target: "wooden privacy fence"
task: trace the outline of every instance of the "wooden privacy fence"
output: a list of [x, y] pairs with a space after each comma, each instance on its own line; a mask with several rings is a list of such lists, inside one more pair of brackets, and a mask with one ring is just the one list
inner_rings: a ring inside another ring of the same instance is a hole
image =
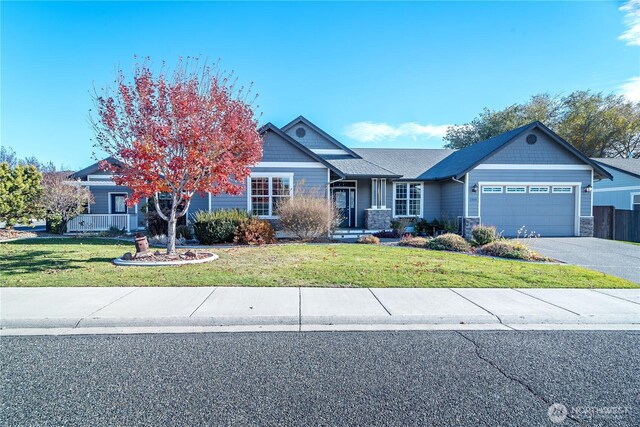
[[640, 242], [640, 211], [622, 210], [616, 209], [612, 206], [593, 206], [594, 224], [594, 236], [600, 238], [636, 242]]

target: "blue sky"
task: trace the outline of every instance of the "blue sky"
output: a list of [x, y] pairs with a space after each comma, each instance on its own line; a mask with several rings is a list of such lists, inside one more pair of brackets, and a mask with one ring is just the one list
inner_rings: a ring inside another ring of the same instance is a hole
[[285, 3], [177, 3], [94, 3], [1, 3], [1, 144], [12, 147], [21, 157], [32, 155], [73, 169], [92, 163], [92, 133], [87, 122], [91, 102], [89, 90], [112, 82], [117, 65], [130, 70], [134, 54], [172, 62], [179, 56], [198, 55], [221, 60], [222, 68], [233, 70], [245, 82], [254, 81], [263, 121], [282, 126], [300, 113], [349, 146], [412, 147], [439, 147], [445, 125], [470, 121], [483, 107], [502, 108], [539, 92], [564, 93], [579, 89], [623, 93], [640, 101], [640, 2], [629, 2], [571, 2]]

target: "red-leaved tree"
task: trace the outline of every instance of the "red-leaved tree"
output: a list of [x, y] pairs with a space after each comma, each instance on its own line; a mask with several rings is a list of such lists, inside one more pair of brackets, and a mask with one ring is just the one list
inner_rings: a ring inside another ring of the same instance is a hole
[[[93, 97], [98, 116], [91, 119], [96, 137], [96, 147], [120, 161], [119, 165], [102, 162], [101, 167], [112, 172], [115, 184], [129, 187], [132, 191], [126, 202], [130, 207], [145, 197], [153, 197], [158, 215], [168, 222], [167, 253], [175, 253], [175, 232], [177, 219], [185, 215], [194, 194], [240, 194], [250, 172], [250, 167], [258, 163], [262, 155], [262, 140], [252, 105], [255, 98], [249, 100], [250, 89], [236, 88], [236, 82], [229, 73], [220, 72], [217, 67], [199, 66], [197, 60], [180, 60], [172, 73], [167, 73], [163, 68], [154, 74], [147, 60], [135, 66], [132, 80], [127, 81], [123, 72], [119, 69], [115, 88], [107, 88]], [[171, 209], [168, 214], [163, 213], [158, 202], [160, 193], [170, 194]]]

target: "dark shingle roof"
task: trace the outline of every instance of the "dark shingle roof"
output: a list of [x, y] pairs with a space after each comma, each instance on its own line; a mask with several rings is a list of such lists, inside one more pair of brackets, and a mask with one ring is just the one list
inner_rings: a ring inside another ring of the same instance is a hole
[[404, 179], [416, 179], [428, 169], [439, 162], [443, 159], [455, 152], [455, 150], [445, 149], [396, 149], [374, 148], [354, 148], [353, 150], [366, 161], [380, 166], [391, 171]]
[[340, 158], [326, 158], [325, 160], [345, 175], [353, 177], [384, 177], [397, 178], [401, 175], [363, 159], [344, 156]]
[[431, 180], [437, 180], [458, 177], [470, 169], [479, 162], [507, 143], [515, 137], [529, 128], [533, 127], [534, 124], [528, 124], [477, 143], [465, 148], [456, 151], [431, 168], [425, 168], [426, 171], [420, 175], [420, 179]]
[[606, 166], [609, 166], [615, 169], [640, 177], [640, 159], [618, 158], [593, 158], [591, 159]]

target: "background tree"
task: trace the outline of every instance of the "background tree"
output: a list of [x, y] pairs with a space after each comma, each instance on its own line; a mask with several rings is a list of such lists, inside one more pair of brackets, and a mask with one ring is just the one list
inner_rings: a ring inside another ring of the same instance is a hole
[[447, 142], [445, 147], [459, 149], [537, 120], [542, 122], [588, 156], [593, 157], [619, 156], [640, 158], [640, 103], [634, 103], [619, 95], [606, 95], [584, 91], [577, 91], [565, 96], [552, 96], [548, 94], [535, 95], [525, 104], [515, 104], [498, 111], [486, 108], [469, 123], [448, 128], [444, 138]]
[[[249, 97], [250, 90], [236, 89], [236, 82], [231, 75], [206, 66], [198, 66], [198, 60], [180, 60], [171, 75], [162, 69], [155, 76], [147, 62], [135, 66], [132, 81], [127, 81], [122, 71], [118, 72], [114, 88], [95, 95], [97, 118], [92, 120], [96, 136], [96, 146], [121, 162], [119, 167], [103, 162], [102, 167], [113, 171], [115, 184], [129, 187], [132, 192], [126, 201], [130, 207], [144, 197], [154, 197], [157, 213], [168, 222], [167, 253], [175, 253], [175, 232], [177, 218], [185, 215], [195, 193], [228, 194], [240, 194], [252, 166], [258, 163], [262, 155], [262, 141]], [[167, 193], [172, 201], [169, 215], [163, 213], [158, 203], [160, 193]]]
[[43, 192], [39, 202], [46, 214], [47, 223], [51, 226], [52, 231], [61, 234], [65, 231], [67, 222], [73, 218], [83, 213], [84, 209], [88, 204], [93, 203], [93, 197], [89, 189], [70, 181], [66, 173], [55, 172], [43, 173], [42, 184]]
[[2, 146], [0, 149], [0, 163], [6, 162], [12, 168], [18, 165], [32, 165], [36, 167], [40, 172], [53, 172], [57, 171], [56, 166], [50, 161], [46, 163], [41, 162], [34, 156], [30, 156], [23, 159], [18, 158], [14, 150], [10, 147], [6, 146]]
[[15, 224], [20, 223], [26, 224], [31, 222], [31, 220], [42, 218], [44, 213], [38, 202], [42, 192], [41, 183], [42, 175], [33, 165], [26, 166], [18, 165], [14, 167], [10, 167], [8, 163], [0, 163], [0, 222], [4, 222], [7, 228], [12, 228]]

